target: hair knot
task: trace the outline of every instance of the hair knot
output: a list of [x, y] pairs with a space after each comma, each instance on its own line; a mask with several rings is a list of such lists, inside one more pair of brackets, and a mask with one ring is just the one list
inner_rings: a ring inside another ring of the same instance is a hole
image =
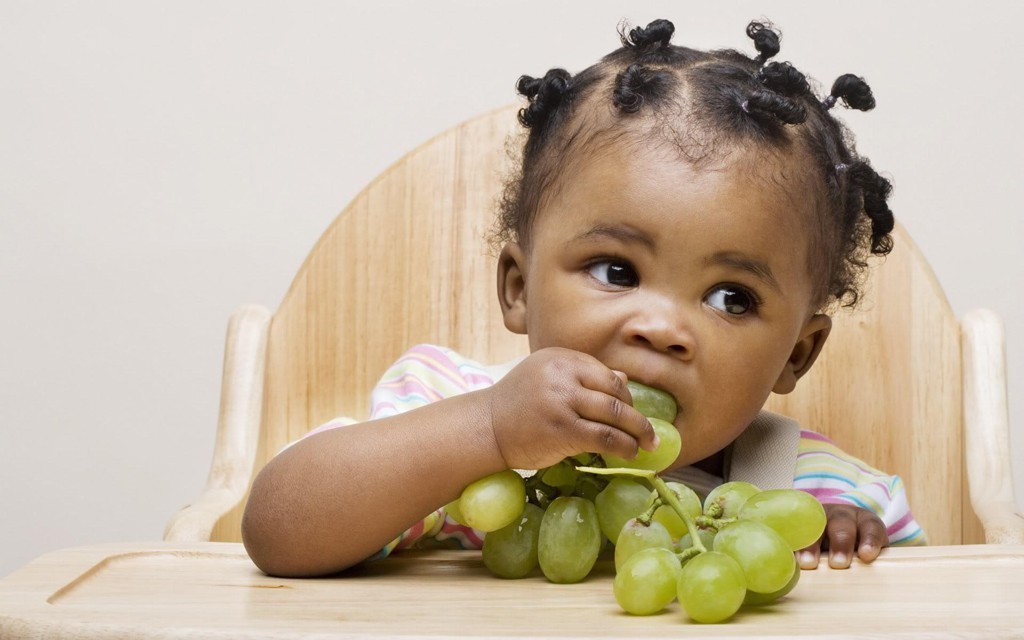
[[766, 117], [772, 117], [786, 124], [800, 124], [806, 120], [806, 108], [784, 96], [768, 90], [755, 90], [739, 105], [742, 111], [757, 119], [762, 119]]
[[673, 83], [673, 76], [665, 71], [652, 69], [637, 63], [630, 65], [616, 76], [613, 94], [613, 103], [622, 113], [636, 113], [649, 100], [656, 101], [661, 98]]
[[878, 255], [887, 255], [892, 249], [893, 243], [890, 234], [894, 227], [894, 217], [888, 205], [887, 200], [891, 193], [892, 187], [891, 183], [875, 171], [867, 161], [861, 160], [851, 164], [848, 169], [848, 174], [852, 185], [861, 191], [864, 213], [870, 221], [871, 227], [871, 253]]
[[777, 54], [780, 49], [780, 34], [768, 23], [764, 23], [753, 21], [748, 24], [746, 31], [747, 36], [753, 40], [755, 48], [759, 54], [757, 60], [758, 63], [763, 64], [769, 59]]
[[668, 47], [675, 29], [674, 25], [671, 21], [664, 19], [658, 19], [651, 22], [645, 27], [635, 27], [626, 34], [624, 28], [620, 32], [620, 36], [623, 46], [630, 48], [646, 48], [654, 46], [658, 48], [664, 48]]
[[516, 84], [518, 92], [529, 100], [529, 104], [520, 110], [518, 116], [520, 122], [523, 126], [531, 128], [546, 122], [550, 115], [563, 101], [570, 88], [572, 76], [564, 69], [557, 68], [549, 70], [541, 79], [526, 76], [520, 77]]
[[845, 106], [863, 111], [872, 110], [876, 105], [875, 100], [871, 89], [864, 79], [853, 74], [843, 74], [833, 84], [830, 94], [822, 103], [826, 109], [830, 109], [838, 100], [842, 100]]
[[770, 62], [759, 69], [755, 76], [766, 88], [789, 97], [797, 97], [808, 94], [810, 90], [809, 84], [804, 75], [787, 62]]

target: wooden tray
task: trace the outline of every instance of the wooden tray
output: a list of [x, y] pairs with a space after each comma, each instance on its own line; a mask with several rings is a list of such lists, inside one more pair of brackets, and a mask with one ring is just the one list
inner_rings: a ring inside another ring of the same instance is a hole
[[490, 577], [476, 552], [444, 551], [406, 552], [337, 577], [304, 581], [266, 577], [253, 566], [240, 544], [216, 543], [183, 544], [148, 543], [95, 546], [64, 550], [45, 555], [0, 581], [0, 638], [200, 638], [509, 637], [641, 637], [645, 638], [813, 636], [824, 637], [1024, 637], [1024, 545], [987, 545], [886, 550], [877, 562], [838, 572], [824, 567], [803, 573], [797, 589], [777, 605], [742, 612], [725, 625], [700, 625], [689, 622], [676, 602], [660, 615], [636, 618], [620, 611], [611, 592], [611, 563], [602, 561], [589, 579], [577, 585], [554, 585], [539, 577], [510, 581]]

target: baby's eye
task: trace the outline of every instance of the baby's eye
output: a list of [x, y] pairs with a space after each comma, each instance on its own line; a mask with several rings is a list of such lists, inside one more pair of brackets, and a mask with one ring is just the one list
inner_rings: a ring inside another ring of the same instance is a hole
[[634, 287], [638, 285], [638, 277], [632, 266], [623, 261], [604, 260], [590, 265], [587, 270], [590, 275], [600, 281], [618, 287]]
[[756, 311], [759, 303], [754, 294], [740, 287], [732, 285], [722, 285], [711, 291], [706, 298], [706, 303], [710, 306], [732, 315], [743, 315]]

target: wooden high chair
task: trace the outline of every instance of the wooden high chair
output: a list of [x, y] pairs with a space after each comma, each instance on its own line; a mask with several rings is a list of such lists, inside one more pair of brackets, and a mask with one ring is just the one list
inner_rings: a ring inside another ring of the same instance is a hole
[[[423, 342], [445, 345], [484, 363], [500, 363], [528, 353], [525, 338], [505, 330], [496, 300], [495, 260], [486, 242], [506, 166], [505, 141], [518, 130], [514, 109], [500, 109], [448, 130], [404, 157], [370, 184], [333, 222], [310, 253], [275, 314], [259, 306], [243, 306], [230, 319], [227, 334], [220, 417], [213, 460], [205, 492], [170, 521], [164, 538], [171, 541], [239, 541], [241, 516], [253, 477], [280, 448], [327, 420], [340, 415], [366, 417], [370, 390], [384, 370], [410, 346]], [[914, 512], [933, 544], [1024, 542], [1024, 518], [1016, 513], [1010, 467], [1003, 331], [1000, 319], [990, 311], [972, 311], [958, 323], [929, 265], [903, 229], [896, 228], [892, 255], [875, 267], [860, 311], [837, 313], [831, 335], [818, 362], [791, 395], [770, 398], [768, 408], [795, 418], [803, 425], [828, 435], [843, 449], [904, 480]]]

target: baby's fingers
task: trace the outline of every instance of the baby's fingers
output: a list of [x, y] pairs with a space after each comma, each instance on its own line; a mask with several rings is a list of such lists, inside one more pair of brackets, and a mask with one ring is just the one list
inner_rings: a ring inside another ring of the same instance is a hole
[[826, 505], [827, 522], [824, 535], [827, 540], [829, 551], [829, 567], [836, 569], [844, 569], [850, 566], [852, 558], [856, 545], [858, 534], [856, 508], [845, 505]]
[[885, 524], [872, 512], [862, 509], [857, 512], [858, 538], [858, 557], [862, 562], [869, 563], [875, 560], [881, 551], [889, 542]]
[[618, 398], [594, 391], [587, 391], [577, 408], [579, 417], [575, 430], [587, 441], [580, 443], [586, 451], [603, 454], [607, 453], [630, 459], [636, 456], [639, 447], [652, 450], [656, 446], [654, 430], [647, 419], [630, 405]]
[[844, 569], [850, 566], [854, 553], [862, 562], [869, 563], [877, 558], [882, 548], [888, 545], [888, 538], [885, 525], [879, 517], [871, 511], [850, 505], [829, 504], [825, 506], [827, 518], [826, 530], [824, 535], [829, 548], [829, 567]]
[[[602, 366], [584, 369], [580, 375], [580, 383], [584, 389], [579, 398], [576, 408], [577, 413], [583, 420], [610, 426], [628, 435], [633, 442], [627, 450], [588, 450], [597, 453], [610, 453], [623, 457], [631, 458], [635, 456], [638, 446], [648, 450], [654, 450], [658, 445], [654, 430], [647, 418], [632, 406], [632, 397], [626, 385], [626, 376], [620, 372], [608, 370]], [[600, 432], [600, 436], [608, 441], [609, 446], [616, 447], [621, 441], [617, 434]]]
[[609, 454], [628, 459], [632, 459], [637, 455], [638, 449], [637, 439], [624, 431], [600, 421], [593, 421], [580, 418], [574, 426], [576, 446], [580, 451], [602, 454]]
[[812, 570], [817, 568], [819, 564], [821, 545], [821, 538], [811, 545], [797, 552], [797, 560], [800, 568], [804, 570]]

